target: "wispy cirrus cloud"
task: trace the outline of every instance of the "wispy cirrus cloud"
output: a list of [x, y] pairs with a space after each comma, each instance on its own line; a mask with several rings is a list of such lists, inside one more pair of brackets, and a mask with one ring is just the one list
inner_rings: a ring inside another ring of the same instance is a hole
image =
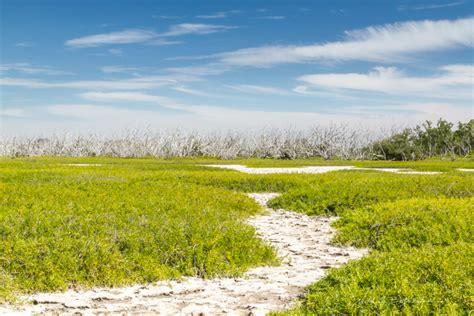
[[70, 73], [50, 67], [46, 66], [36, 66], [29, 63], [11, 63], [9, 64], [0, 64], [0, 73], [14, 73], [31, 74], [54, 75], [59, 75], [70, 74]]
[[13, 46], [16, 47], [28, 48], [36, 46], [37, 45], [33, 42], [16, 42], [18, 43], [14, 43]]
[[428, 10], [439, 9], [458, 6], [463, 4], [466, 2], [462, 1], [455, 1], [457, 2], [452, 2], [436, 4], [429, 4], [411, 5], [407, 5], [399, 6], [398, 5], [397, 10], [401, 11], [410, 10]]
[[197, 15], [196, 18], [207, 19], [216, 19], [225, 18], [229, 15], [228, 14], [227, 12], [215, 12], [217, 13], [206, 15]]
[[65, 45], [69, 47], [81, 48], [86, 47], [93, 47], [111, 44], [124, 44], [141, 43], [149, 41], [157, 37], [156, 33], [152, 31], [136, 29], [131, 29], [122, 31], [98, 34], [81, 37], [69, 40], [65, 42]]
[[240, 10], [230, 10], [228, 11], [224, 11], [218, 12], [211, 14], [206, 14], [198, 15], [194, 16], [197, 18], [204, 19], [220, 19], [229, 17], [229, 16], [241, 13], [243, 12]]
[[202, 35], [207, 34], [215, 33], [237, 28], [236, 26], [216, 25], [212, 24], [190, 23], [183, 23], [181, 24], [174, 25], [166, 32], [159, 35], [162, 36], [180, 36], [192, 34]]
[[454, 20], [435, 20], [413, 21], [368, 27], [364, 29], [347, 31], [345, 40], [320, 44], [297, 46], [265, 46], [241, 49], [234, 51], [207, 56], [211, 58], [217, 58], [220, 62], [231, 65], [242, 66], [267, 67], [280, 64], [291, 63], [299, 63], [317, 61], [351, 61], [356, 60], [386, 62], [401, 61], [417, 53], [442, 50], [460, 47], [474, 47], [474, 30], [472, 26], [474, 22], [473, 17]]
[[172, 88], [174, 90], [182, 93], [191, 95], [195, 96], [206, 97], [221, 97], [221, 96], [214, 94], [213, 94], [198, 90], [183, 86], [176, 86]]
[[375, 92], [400, 96], [410, 96], [429, 97], [464, 100], [468, 99], [472, 101], [473, 94], [472, 87], [472, 76], [474, 69], [474, 65], [448, 65], [440, 68], [440, 73], [436, 75], [424, 77], [409, 76], [394, 67], [376, 67], [370, 72], [366, 74], [354, 73], [345, 73], [315, 74], [302, 76], [297, 79], [316, 88], [329, 90], [340, 89], [353, 91], [357, 91]]
[[152, 15], [152, 18], [157, 19], [180, 19], [185, 18], [188, 16], [184, 15]]
[[224, 86], [240, 92], [258, 94], [284, 95], [290, 95], [293, 94], [289, 91], [279, 88], [267, 86], [253, 85], [243, 84], [239, 84], [241, 85], [224, 85]]
[[202, 35], [226, 31], [238, 27], [234, 26], [195, 23], [180, 23], [182, 24], [171, 25], [168, 31], [161, 33], [149, 30], [135, 29], [130, 29], [122, 31], [90, 35], [69, 40], [65, 42], [65, 46], [75, 48], [95, 47], [116, 44], [129, 44], [144, 43], [154, 45], [167, 45], [181, 43], [176, 41], [171, 41], [164, 39], [167, 37], [174, 37], [188, 35]]
[[4, 77], [0, 78], [0, 86], [13, 86], [37, 89], [50, 89], [54, 88], [75, 89], [90, 89], [121, 90], [144, 90], [157, 88], [172, 84], [176, 84], [182, 81], [193, 81], [197, 79], [189, 76], [171, 76], [146, 76], [129, 79], [105, 80], [88, 80], [66, 81], [47, 81], [31, 79]]
[[273, 15], [271, 16], [264, 16], [258, 17], [258, 19], [271, 20], [285, 20], [286, 18], [286, 16], [277, 15]]
[[119, 66], [113, 65], [115, 66], [104, 66], [100, 68], [101, 72], [106, 73], [124, 73], [137, 74], [137, 72], [146, 71], [151, 69], [147, 67], [131, 67]]
[[195, 66], [169, 67], [165, 69], [166, 72], [177, 74], [195, 76], [201, 76], [218, 75], [231, 70], [230, 66], [217, 63], [205, 64], [207, 65]]
[[148, 102], [155, 103], [163, 107], [174, 109], [179, 109], [181, 110], [187, 108], [184, 105], [170, 98], [138, 92], [85, 92], [78, 95], [82, 98], [90, 101], [105, 102], [122, 102], [126, 101], [139, 102]]

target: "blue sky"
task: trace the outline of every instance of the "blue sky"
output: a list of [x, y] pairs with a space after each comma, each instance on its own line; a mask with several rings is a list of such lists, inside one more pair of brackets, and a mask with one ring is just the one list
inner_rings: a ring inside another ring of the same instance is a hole
[[341, 122], [368, 127], [385, 127], [412, 124], [443, 117], [452, 121], [473, 119], [473, 83], [474, 1], [144, 1], [49, 1], [1, 0], [0, 111], [1, 132], [8, 135], [41, 134], [56, 132], [112, 132], [129, 128], [167, 129], [172, 128], [207, 129], [260, 129], [264, 127], [289, 127], [300, 128]]

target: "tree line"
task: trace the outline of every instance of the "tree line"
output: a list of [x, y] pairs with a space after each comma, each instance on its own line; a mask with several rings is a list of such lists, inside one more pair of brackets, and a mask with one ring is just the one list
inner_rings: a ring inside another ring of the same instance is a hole
[[460, 122], [456, 125], [440, 118], [435, 125], [430, 120], [413, 128], [407, 128], [402, 131], [382, 140], [374, 142], [367, 147], [366, 151], [372, 159], [391, 160], [417, 160], [435, 157], [455, 159], [457, 157], [467, 157], [471, 155], [474, 147], [474, 118], [465, 123]]

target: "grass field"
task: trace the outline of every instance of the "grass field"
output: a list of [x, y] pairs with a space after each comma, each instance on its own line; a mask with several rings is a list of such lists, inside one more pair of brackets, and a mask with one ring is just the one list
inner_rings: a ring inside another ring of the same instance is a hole
[[[238, 275], [250, 267], [267, 264], [279, 264], [274, 251], [257, 238], [252, 227], [243, 222], [261, 209], [242, 192], [283, 192], [270, 206], [309, 214], [336, 215], [341, 218], [334, 224], [338, 231], [335, 243], [371, 248], [371, 253], [363, 259], [330, 271], [327, 277], [309, 287], [300, 305], [288, 314], [399, 313], [467, 313], [474, 308], [473, 267], [474, 173], [460, 172], [456, 168], [474, 168], [473, 161], [367, 162], [327, 161], [314, 159], [286, 161], [257, 159], [225, 161], [202, 159], [161, 160], [157, 159], [71, 158], [0, 158], [0, 300], [12, 300], [22, 293], [143, 283], [189, 275], [205, 277]], [[259, 167], [282, 167], [317, 165], [353, 165], [363, 167], [412, 168], [416, 170], [443, 171], [438, 175], [404, 175], [371, 171], [340, 171], [323, 174], [291, 174], [251, 175], [229, 170], [206, 168], [199, 165], [208, 163], [228, 163]], [[98, 164], [94, 166], [74, 166], [70, 164]]]

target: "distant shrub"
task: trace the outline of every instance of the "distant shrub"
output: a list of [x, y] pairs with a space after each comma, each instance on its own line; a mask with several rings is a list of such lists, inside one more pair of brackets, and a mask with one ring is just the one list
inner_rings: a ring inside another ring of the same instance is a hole
[[453, 129], [453, 124], [441, 119], [439, 119], [435, 127], [430, 120], [414, 128], [406, 129], [385, 139], [372, 143], [366, 150], [374, 159], [393, 160], [417, 160], [436, 156], [447, 157], [454, 159], [458, 156], [466, 157], [471, 153], [474, 147], [474, 119], [466, 123], [458, 123], [457, 129]]

